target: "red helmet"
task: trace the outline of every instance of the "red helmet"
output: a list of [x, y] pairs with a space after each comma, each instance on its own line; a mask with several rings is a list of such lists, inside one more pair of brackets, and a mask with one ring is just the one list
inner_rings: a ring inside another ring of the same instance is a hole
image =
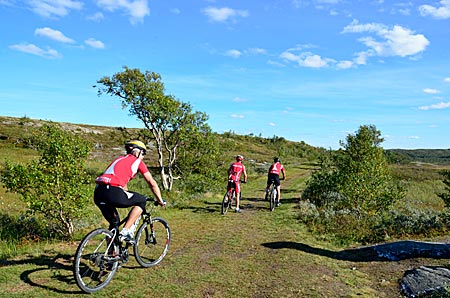
[[241, 161], [245, 158], [241, 155], [237, 155], [236, 157], [236, 161]]

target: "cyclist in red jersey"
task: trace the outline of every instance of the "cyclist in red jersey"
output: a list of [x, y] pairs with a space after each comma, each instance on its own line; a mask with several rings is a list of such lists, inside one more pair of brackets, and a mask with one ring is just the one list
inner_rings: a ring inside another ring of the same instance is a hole
[[285, 175], [285, 171], [284, 167], [281, 163], [279, 158], [275, 156], [274, 160], [274, 162], [270, 167], [268, 173], [268, 177], [266, 189], [266, 200], [267, 198], [268, 192], [272, 181], [273, 181], [276, 187], [277, 191], [277, 206], [281, 205], [280, 199], [281, 201], [280, 188], [280, 173], [284, 174], [281, 180], [285, 180], [286, 176]]
[[140, 141], [134, 140], [125, 144], [126, 155], [117, 157], [107, 168], [103, 174], [96, 178], [96, 187], [94, 193], [94, 201], [101, 211], [103, 215], [110, 225], [110, 229], [121, 221], [116, 208], [125, 208], [134, 206], [128, 215], [128, 219], [120, 233], [119, 240], [134, 243], [134, 231], [136, 227], [135, 222], [138, 223], [138, 220], [146, 205], [146, 197], [138, 193], [127, 190], [127, 183], [139, 173], [143, 176], [160, 205], [164, 206], [166, 202], [162, 199], [159, 187], [143, 161], [144, 156], [146, 153], [146, 145]]
[[231, 189], [233, 187], [235, 188], [236, 196], [236, 207], [235, 212], [239, 213], [241, 211], [239, 207], [240, 201], [240, 178], [242, 174], [244, 179], [242, 183], [247, 183], [247, 175], [245, 166], [242, 163], [243, 159], [244, 159], [242, 155], [237, 155], [236, 158], [236, 162], [232, 163], [229, 168], [228, 171], [228, 180], [227, 191]]

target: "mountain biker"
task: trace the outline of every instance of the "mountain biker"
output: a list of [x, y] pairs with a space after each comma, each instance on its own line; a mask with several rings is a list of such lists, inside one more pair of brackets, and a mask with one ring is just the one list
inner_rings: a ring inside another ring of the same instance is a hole
[[119, 235], [119, 240], [134, 243], [134, 233], [138, 220], [146, 205], [146, 197], [138, 193], [127, 190], [127, 183], [136, 176], [138, 172], [143, 176], [160, 205], [165, 207], [165, 201], [162, 199], [159, 187], [149, 171], [143, 160], [147, 148], [143, 142], [136, 140], [132, 140], [125, 144], [126, 155], [117, 157], [107, 168], [103, 174], [96, 178], [96, 187], [94, 193], [94, 201], [101, 211], [106, 220], [110, 223], [110, 230], [121, 221], [116, 208], [125, 208], [133, 206], [128, 215], [128, 219]]
[[268, 173], [268, 177], [266, 189], [266, 199], [267, 199], [270, 186], [273, 180], [277, 190], [277, 200], [276, 205], [277, 207], [281, 205], [280, 198], [281, 200], [280, 189], [280, 178], [279, 176], [282, 172], [283, 176], [281, 180], [285, 180], [286, 176], [285, 175], [285, 171], [284, 167], [281, 163], [279, 158], [275, 156], [273, 164], [270, 167]]
[[228, 170], [228, 180], [227, 191], [228, 191], [232, 188], [236, 189], [235, 190], [236, 196], [236, 207], [235, 212], [239, 213], [241, 211], [239, 207], [240, 201], [240, 178], [242, 173], [244, 178], [243, 183], [247, 183], [247, 176], [246, 169], [242, 162], [244, 158], [242, 155], [237, 155], [236, 158], [236, 162], [233, 162], [230, 166]]

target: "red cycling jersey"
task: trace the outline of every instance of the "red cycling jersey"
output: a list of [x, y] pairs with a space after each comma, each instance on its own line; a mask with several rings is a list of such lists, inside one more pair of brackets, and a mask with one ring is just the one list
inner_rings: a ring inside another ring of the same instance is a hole
[[228, 172], [229, 176], [229, 180], [233, 180], [235, 182], [239, 183], [241, 174], [245, 171], [245, 166], [240, 162], [235, 162], [231, 164], [229, 169]]
[[281, 172], [284, 172], [284, 166], [279, 162], [272, 164], [269, 169], [269, 174], [273, 174], [280, 175]]
[[142, 174], [142, 175], [150, 171], [142, 160], [130, 154], [129, 155], [117, 157], [108, 167], [102, 175], [96, 178], [96, 184], [108, 184], [112, 186], [125, 187], [129, 181], [135, 177], [138, 172]]

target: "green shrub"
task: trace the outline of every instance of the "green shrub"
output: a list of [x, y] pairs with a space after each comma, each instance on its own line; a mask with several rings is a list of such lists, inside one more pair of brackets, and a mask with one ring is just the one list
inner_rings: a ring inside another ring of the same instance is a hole
[[0, 239], [10, 241], [17, 243], [22, 241], [37, 241], [42, 238], [48, 238], [51, 236], [42, 221], [33, 216], [28, 214], [17, 216], [12, 216], [8, 214], [0, 213]]
[[90, 151], [91, 145], [80, 137], [62, 129], [56, 125], [43, 125], [30, 140], [30, 144], [40, 152], [41, 156], [39, 160], [34, 160], [25, 165], [7, 162], [1, 173], [0, 180], [8, 190], [19, 194], [27, 205], [28, 211], [34, 214], [42, 215], [42, 220], [46, 223], [46, 227], [49, 231], [57, 233], [63, 237], [72, 238], [74, 230], [74, 220], [83, 216], [83, 210], [90, 200], [89, 177], [84, 168], [84, 163]]
[[445, 177], [444, 178], [443, 182], [445, 185], [445, 192], [441, 193], [438, 194], [438, 195], [444, 202], [446, 207], [450, 207], [450, 171], [448, 170], [443, 170], [442, 172], [441, 170], [441, 175]]
[[370, 126], [361, 126], [355, 135], [349, 135], [345, 142], [341, 142], [342, 149], [335, 152], [328, 152], [319, 159], [320, 169], [313, 174], [302, 194], [303, 198], [308, 200], [318, 207], [319, 216], [315, 218], [313, 224], [321, 227], [325, 232], [333, 234], [340, 241], [378, 241], [382, 235], [374, 234], [372, 229], [380, 220], [383, 213], [387, 210], [397, 201], [405, 197], [404, 191], [398, 184], [394, 183], [383, 149], [379, 146], [382, 142], [381, 133], [372, 125]]

